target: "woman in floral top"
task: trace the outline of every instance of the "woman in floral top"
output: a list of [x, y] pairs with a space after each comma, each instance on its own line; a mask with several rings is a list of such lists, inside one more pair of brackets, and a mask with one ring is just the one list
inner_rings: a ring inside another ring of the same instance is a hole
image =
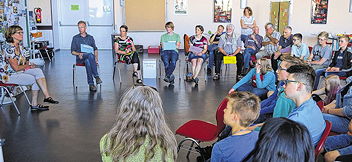
[[129, 64], [133, 63], [133, 77], [137, 77], [138, 78], [136, 81], [137, 83], [142, 84], [141, 74], [140, 69], [140, 63], [139, 59], [138, 54], [134, 45], [133, 40], [131, 37], [127, 36], [128, 27], [126, 25], [122, 25], [120, 28], [120, 35], [115, 41], [114, 45], [115, 53], [116, 51], [118, 61]]
[[0, 71], [0, 78], [3, 83], [8, 83], [22, 85], [32, 85], [32, 102], [30, 107], [32, 111], [38, 111], [49, 110], [48, 107], [37, 103], [38, 95], [39, 90], [41, 89], [45, 97], [43, 101], [54, 104], [58, 104], [59, 102], [53, 99], [50, 95], [47, 86], [45, 77], [41, 69], [36, 67], [36, 65], [30, 63], [27, 59], [29, 57], [29, 53], [20, 43], [23, 39], [23, 30], [20, 26], [14, 25], [8, 28], [5, 34], [6, 42], [2, 47], [3, 51], [3, 55], [0, 59], [1, 64]]

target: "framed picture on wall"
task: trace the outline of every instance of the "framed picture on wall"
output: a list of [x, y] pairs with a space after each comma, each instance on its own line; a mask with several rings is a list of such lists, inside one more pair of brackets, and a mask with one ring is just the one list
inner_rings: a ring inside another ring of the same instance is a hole
[[328, 0], [311, 0], [312, 9], [311, 12], [311, 24], [325, 24], [327, 23], [328, 5]]
[[213, 20], [214, 22], [223, 23], [231, 23], [232, 7], [232, 0], [214, 0], [214, 15]]
[[175, 15], [187, 15], [188, 9], [188, 0], [174, 0], [174, 11]]

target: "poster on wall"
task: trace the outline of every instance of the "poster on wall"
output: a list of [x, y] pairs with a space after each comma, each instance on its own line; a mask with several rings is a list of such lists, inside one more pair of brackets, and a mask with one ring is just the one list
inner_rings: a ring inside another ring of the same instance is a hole
[[231, 22], [232, 8], [232, 0], [214, 0], [214, 16], [213, 21], [219, 23], [229, 23]]
[[328, 4], [328, 0], [311, 0], [312, 9], [311, 14], [311, 24], [326, 24], [327, 22]]
[[174, 0], [174, 3], [175, 15], [187, 15], [188, 9], [188, 0]]

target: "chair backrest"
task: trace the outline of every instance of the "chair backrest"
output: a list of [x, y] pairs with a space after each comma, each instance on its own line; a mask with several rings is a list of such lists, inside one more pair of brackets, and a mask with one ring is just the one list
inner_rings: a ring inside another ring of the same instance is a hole
[[316, 144], [315, 153], [315, 158], [317, 158], [317, 157], [323, 148], [324, 145], [326, 140], [329, 135], [332, 125], [333, 124], [329, 121], [325, 120], [326, 124], [325, 130], [324, 131], [317, 145]]
[[313, 53], [312, 52], [313, 47], [311, 46], [307, 47], [309, 48], [309, 53]]
[[216, 113], [217, 129], [217, 135], [222, 132], [222, 131], [225, 127], [224, 120], [223, 122], [224, 118], [224, 110], [227, 106], [228, 100], [226, 97], [225, 100], [224, 98], [218, 107]]
[[190, 43], [190, 37], [186, 34], [184, 34], [184, 50], [186, 55], [189, 51], [190, 46], [189, 41]]

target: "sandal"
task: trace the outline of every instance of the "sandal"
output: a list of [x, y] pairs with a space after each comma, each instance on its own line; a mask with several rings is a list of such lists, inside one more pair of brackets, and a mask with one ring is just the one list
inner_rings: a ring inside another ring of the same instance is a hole
[[37, 104], [39, 105], [35, 106], [30, 105], [31, 111], [44, 111], [49, 110], [49, 106], [44, 106], [46, 105]]
[[45, 102], [51, 103], [54, 104], [58, 104], [59, 102], [54, 100], [52, 97], [47, 97], [49, 98], [45, 98], [44, 101]]
[[143, 79], [138, 79], [137, 78], [136, 83], [141, 84], [143, 83], [142, 80]]
[[133, 77], [138, 77], [138, 73], [137, 72], [133, 72], [132, 78]]

